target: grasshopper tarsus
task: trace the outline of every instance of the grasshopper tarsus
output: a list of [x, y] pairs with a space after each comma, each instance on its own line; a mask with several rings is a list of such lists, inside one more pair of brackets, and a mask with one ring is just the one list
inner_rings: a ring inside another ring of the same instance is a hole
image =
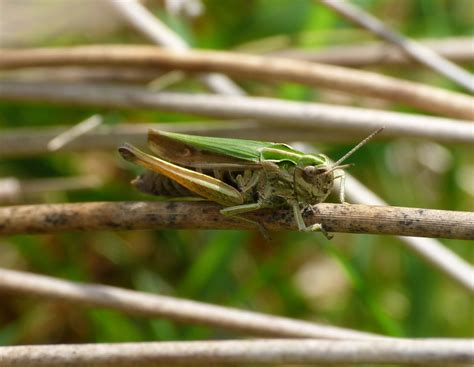
[[313, 206], [311, 205], [306, 205], [301, 211], [303, 216], [313, 215], [317, 212]]
[[306, 231], [311, 232], [321, 232], [326, 238], [326, 239], [330, 240], [335, 236], [330, 234], [329, 234], [321, 223], [317, 223], [307, 227]]

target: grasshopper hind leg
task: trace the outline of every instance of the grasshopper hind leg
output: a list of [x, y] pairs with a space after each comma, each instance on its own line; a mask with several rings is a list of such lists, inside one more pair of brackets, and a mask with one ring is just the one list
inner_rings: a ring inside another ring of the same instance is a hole
[[259, 231], [266, 240], [270, 240], [270, 237], [268, 231], [263, 224], [253, 220], [240, 216], [242, 214], [260, 209], [264, 207], [263, 203], [257, 202], [258, 203], [253, 203], [223, 208], [220, 211], [221, 214], [228, 217], [234, 217], [240, 220], [251, 224], [257, 227]]

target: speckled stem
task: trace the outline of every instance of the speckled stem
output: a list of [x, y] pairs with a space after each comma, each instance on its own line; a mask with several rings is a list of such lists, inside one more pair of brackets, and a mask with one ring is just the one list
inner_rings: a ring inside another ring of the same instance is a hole
[[[207, 202], [94, 202], [62, 204], [14, 206], [0, 208], [0, 234], [28, 234], [73, 231], [154, 229], [170, 228], [181, 229], [253, 229], [251, 224], [232, 218], [226, 218], [219, 213], [220, 206]], [[305, 213], [306, 224], [322, 223], [327, 231], [334, 232], [383, 234], [460, 239], [474, 239], [474, 213], [426, 209], [383, 206], [372, 206], [352, 204], [333, 204], [324, 203], [314, 206], [313, 212]], [[262, 210], [248, 214], [247, 217], [262, 223], [269, 231], [296, 230], [294, 219], [290, 210]]]

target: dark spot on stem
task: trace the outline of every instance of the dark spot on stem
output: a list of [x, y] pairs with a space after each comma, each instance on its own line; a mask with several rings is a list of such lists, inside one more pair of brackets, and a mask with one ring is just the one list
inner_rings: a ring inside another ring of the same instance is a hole
[[55, 225], [53, 226], [58, 226], [66, 224], [68, 221], [68, 216], [63, 213], [50, 213], [45, 216], [45, 222], [48, 224]]
[[166, 209], [170, 211], [172, 211], [176, 209], [178, 207], [176, 202], [168, 202], [166, 205]]
[[121, 228], [122, 226], [120, 224], [110, 221], [106, 221], [104, 224], [109, 228]]
[[173, 214], [169, 216], [169, 225], [173, 227], [177, 225], [176, 224], [178, 217], [176, 214]]

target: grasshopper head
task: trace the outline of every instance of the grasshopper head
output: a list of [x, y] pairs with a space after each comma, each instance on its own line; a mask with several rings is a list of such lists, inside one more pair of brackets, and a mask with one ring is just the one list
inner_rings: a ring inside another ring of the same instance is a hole
[[335, 177], [333, 172], [350, 166], [353, 164], [340, 164], [344, 161], [376, 135], [384, 129], [383, 127], [375, 131], [363, 140], [337, 161], [332, 164], [327, 156], [322, 154], [314, 155], [304, 155], [299, 161], [294, 174], [294, 180], [295, 190], [298, 200], [310, 204], [315, 204], [324, 201], [332, 190]]
[[310, 204], [315, 204], [324, 201], [332, 190], [334, 179], [334, 172], [328, 158], [321, 154], [318, 157], [318, 161], [312, 162], [296, 168], [295, 173], [295, 185], [296, 191], [299, 201], [306, 202]]

